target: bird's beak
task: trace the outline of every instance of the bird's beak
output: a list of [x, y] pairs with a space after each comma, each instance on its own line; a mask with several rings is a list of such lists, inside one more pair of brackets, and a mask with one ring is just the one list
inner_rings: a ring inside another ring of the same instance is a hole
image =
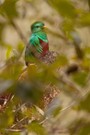
[[43, 26], [44, 31], [47, 32], [48, 30], [47, 26]]
[[46, 28], [48, 27], [44, 26], [42, 27]]

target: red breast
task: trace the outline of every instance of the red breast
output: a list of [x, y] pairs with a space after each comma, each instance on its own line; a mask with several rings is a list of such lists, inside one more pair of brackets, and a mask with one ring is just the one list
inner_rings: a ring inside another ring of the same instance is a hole
[[47, 42], [45, 42], [40, 39], [40, 43], [42, 47], [43, 51], [41, 55], [41, 57], [45, 56], [49, 50], [49, 46]]

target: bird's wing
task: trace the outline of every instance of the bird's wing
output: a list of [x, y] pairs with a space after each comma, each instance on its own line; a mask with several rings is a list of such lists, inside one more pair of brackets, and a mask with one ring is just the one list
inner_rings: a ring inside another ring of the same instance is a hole
[[25, 54], [25, 61], [27, 66], [29, 61], [30, 62], [32, 58], [36, 57], [37, 58], [38, 58], [40, 53], [42, 53], [42, 48], [40, 44], [39, 39], [38, 37], [34, 35], [35, 36], [31, 36], [28, 44], [26, 47]]
[[32, 47], [33, 45], [40, 54], [42, 51], [42, 45], [41, 47], [40, 42], [38, 36], [34, 35], [32, 35], [29, 41]]

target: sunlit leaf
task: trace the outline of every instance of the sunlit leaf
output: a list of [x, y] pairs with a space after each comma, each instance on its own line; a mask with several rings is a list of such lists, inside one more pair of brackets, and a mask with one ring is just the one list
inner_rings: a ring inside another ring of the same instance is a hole
[[86, 69], [90, 69], [90, 58], [89, 57], [85, 57], [83, 61], [82, 66]]
[[48, 0], [53, 7], [59, 12], [62, 16], [72, 18], [76, 17], [76, 13], [74, 5], [68, 0]]
[[14, 120], [14, 115], [12, 110], [11, 112], [12, 108], [11, 106], [7, 108], [4, 113], [0, 113], [0, 127], [1, 129], [6, 128], [11, 125], [12, 125]]
[[11, 55], [12, 47], [9, 46], [7, 49], [6, 56], [7, 59], [9, 59]]
[[42, 125], [41, 125], [36, 122], [31, 122], [33, 123], [29, 124], [28, 129], [31, 133], [32, 132], [36, 133], [36, 135], [47, 135], [46, 131], [43, 126], [42, 128]]
[[71, 36], [70, 35], [70, 33], [74, 28], [74, 22], [69, 19], [65, 19], [62, 24], [62, 28], [61, 29], [63, 30], [67, 37]]
[[81, 27], [88, 26], [90, 26], [90, 14], [88, 13], [84, 13], [84, 15], [83, 13], [79, 19], [78, 24], [80, 24]]
[[25, 45], [24, 47], [23, 43], [19, 43], [17, 47], [17, 51], [18, 49], [19, 53], [22, 53], [24, 49]]
[[59, 68], [68, 64], [68, 60], [65, 55], [62, 55], [58, 56], [58, 57], [54, 63], [49, 67], [51, 71], [52, 69], [55, 70], [57, 68]]
[[80, 110], [84, 110], [88, 112], [90, 112], [90, 104], [89, 106], [90, 100], [90, 94], [88, 94], [86, 98], [80, 102], [78, 109]]
[[87, 76], [88, 78], [88, 73], [86, 72], [78, 72], [74, 74], [73, 75], [73, 80], [77, 83], [82, 86], [85, 86], [86, 84]]
[[8, 17], [9, 18], [13, 18], [17, 16], [18, 15], [16, 9], [16, 2], [19, 0], [5, 0], [5, 2], [1, 5], [0, 6], [0, 13], [4, 15], [7, 15]]
[[[8, 132], [10, 131], [6, 132], [11, 135], [21, 135], [21, 133], [16, 130], [16, 132]], [[23, 131], [22, 134], [23, 135]]]
[[60, 115], [60, 110], [63, 108], [60, 107], [56, 108], [53, 112], [53, 116], [56, 117], [59, 113]]
[[85, 54], [88, 55], [90, 55], [90, 47], [88, 46], [89, 47], [85, 47], [85, 49], [83, 49]]
[[19, 62], [14, 63], [14, 62], [13, 60], [11, 64], [11, 61], [7, 61], [6, 65], [7, 63], [7, 65], [4, 69], [0, 74], [0, 77], [4, 79], [9, 79], [14, 80], [18, 79], [19, 76], [22, 70], [22, 64]]

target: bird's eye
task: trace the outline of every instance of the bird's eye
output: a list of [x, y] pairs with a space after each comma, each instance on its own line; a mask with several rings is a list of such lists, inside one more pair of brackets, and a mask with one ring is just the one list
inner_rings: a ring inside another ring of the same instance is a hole
[[38, 28], [39, 28], [39, 26], [35, 26]]

